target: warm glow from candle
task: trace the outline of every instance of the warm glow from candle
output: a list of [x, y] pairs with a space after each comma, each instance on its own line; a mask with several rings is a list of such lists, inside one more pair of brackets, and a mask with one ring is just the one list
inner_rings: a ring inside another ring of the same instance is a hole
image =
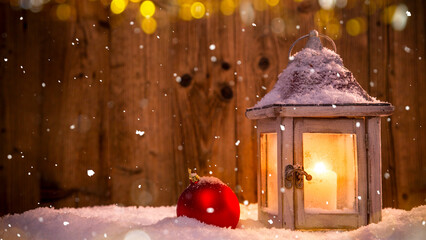
[[318, 173], [324, 173], [327, 169], [324, 163], [323, 162], [319, 162], [315, 164], [314, 171]]
[[337, 210], [337, 174], [333, 171], [328, 169], [324, 162], [316, 162], [313, 169], [307, 169], [306, 171], [312, 175], [312, 181], [305, 181], [305, 202], [307, 206], [304, 207], [319, 209], [333, 210]]

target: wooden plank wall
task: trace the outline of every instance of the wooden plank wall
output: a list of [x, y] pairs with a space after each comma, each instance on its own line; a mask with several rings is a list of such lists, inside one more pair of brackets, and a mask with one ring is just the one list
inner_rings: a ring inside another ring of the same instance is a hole
[[[298, 38], [318, 26], [316, 13], [320, 8], [315, 0], [298, 1], [282, 0], [277, 7], [255, 12], [255, 26], [242, 20], [239, 11], [229, 17], [218, 13], [220, 1], [210, 1], [214, 11], [207, 19], [187, 21], [177, 20], [175, 6], [168, 1], [156, 1], [158, 28], [154, 35], [147, 35], [140, 31], [137, 5], [131, 3], [123, 14], [113, 16], [100, 1], [67, 1], [75, 9], [70, 20], [63, 22], [51, 17], [56, 5], [50, 3], [41, 13], [12, 9], [7, 2], [0, 4], [0, 215], [24, 211], [39, 206], [76, 207], [115, 203], [125, 205], [173, 205], [187, 184], [187, 168], [196, 168], [199, 175], [213, 175], [223, 180], [236, 192], [241, 201], [256, 202], [256, 124], [244, 117], [245, 109], [253, 105], [273, 87], [277, 76], [287, 64], [288, 47]], [[395, 114], [382, 122], [383, 206], [408, 209], [425, 203], [426, 193], [425, 168], [426, 148], [426, 110], [422, 104], [426, 102], [425, 59], [425, 4], [422, 0], [404, 1], [380, 1], [385, 6], [404, 3], [411, 12], [405, 31], [396, 31], [383, 21], [382, 11], [374, 10], [375, 4], [365, 5], [363, 1], [351, 0], [345, 9], [336, 9], [335, 14], [345, 22], [354, 17], [362, 17], [366, 23], [366, 32], [355, 37], [347, 34], [343, 24], [341, 37], [336, 41], [337, 51], [363, 87], [379, 99], [392, 102], [396, 109]], [[270, 26], [276, 17], [281, 17], [285, 24], [284, 31], [278, 34], [272, 32]], [[86, 170], [92, 170], [96, 173], [90, 178]], [[135, 134], [136, 130], [144, 132], [143, 137]], [[303, 47], [302, 43], [295, 47], [295, 51]], [[208, 49], [211, 44], [216, 45], [214, 50]]]

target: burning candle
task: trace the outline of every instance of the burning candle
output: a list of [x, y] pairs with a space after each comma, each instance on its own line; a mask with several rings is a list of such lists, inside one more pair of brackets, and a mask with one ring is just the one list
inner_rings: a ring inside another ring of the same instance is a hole
[[319, 162], [315, 164], [314, 169], [306, 169], [306, 173], [307, 172], [312, 175], [312, 181], [305, 181], [304, 192], [304, 198], [305, 208], [317, 209], [326, 210], [337, 210], [337, 175], [334, 171], [327, 169], [324, 163]]

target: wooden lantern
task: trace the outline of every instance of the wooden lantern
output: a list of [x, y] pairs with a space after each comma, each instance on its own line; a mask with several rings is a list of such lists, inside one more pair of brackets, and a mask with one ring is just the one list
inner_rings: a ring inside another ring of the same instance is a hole
[[380, 221], [382, 201], [381, 192], [381, 152], [380, 117], [390, 115], [394, 108], [390, 103], [382, 102], [371, 97], [363, 90], [350, 71], [344, 67], [341, 58], [335, 52], [323, 47], [317, 31], [313, 31], [308, 35], [302, 36], [309, 38], [305, 48], [292, 57], [290, 48], [289, 56], [290, 62], [279, 78], [273, 89], [252, 108], [247, 109], [246, 117], [257, 120], [258, 154], [258, 190], [259, 220], [272, 227], [295, 229], [352, 229]]

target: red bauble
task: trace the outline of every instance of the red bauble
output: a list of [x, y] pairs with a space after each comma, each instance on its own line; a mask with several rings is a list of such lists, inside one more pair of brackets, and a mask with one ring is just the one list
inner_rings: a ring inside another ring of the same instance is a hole
[[236, 196], [232, 190], [218, 179], [213, 177], [201, 177], [199, 181], [191, 181], [191, 183], [184, 191], [179, 198], [177, 205], [177, 216], [185, 216], [190, 218], [194, 218], [202, 222], [222, 227], [228, 227], [235, 228], [238, 223], [240, 215], [240, 208], [238, 200]]

